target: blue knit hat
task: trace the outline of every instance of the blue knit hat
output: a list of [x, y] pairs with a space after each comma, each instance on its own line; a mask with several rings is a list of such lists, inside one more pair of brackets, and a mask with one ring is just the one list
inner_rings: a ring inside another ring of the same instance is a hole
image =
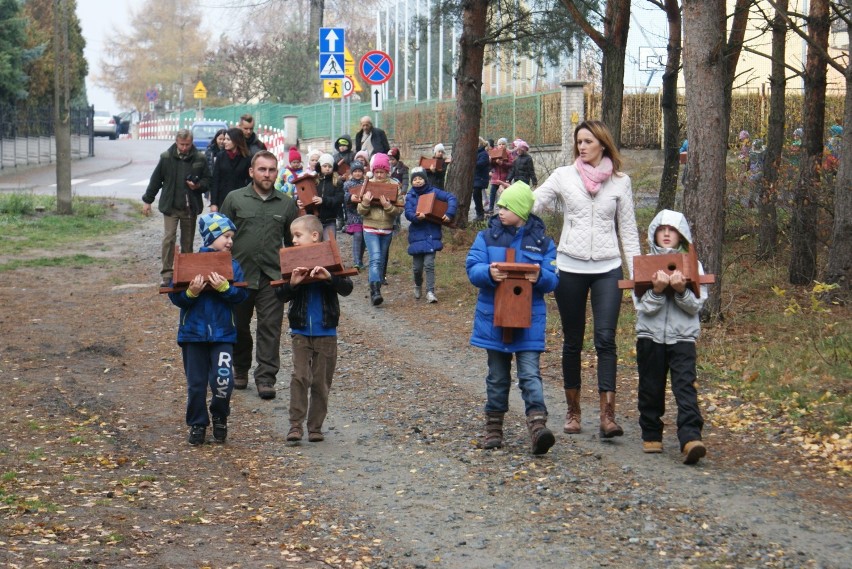
[[205, 247], [209, 247], [219, 236], [228, 231], [236, 232], [236, 228], [233, 222], [228, 217], [216, 212], [201, 215], [198, 220], [199, 232]]

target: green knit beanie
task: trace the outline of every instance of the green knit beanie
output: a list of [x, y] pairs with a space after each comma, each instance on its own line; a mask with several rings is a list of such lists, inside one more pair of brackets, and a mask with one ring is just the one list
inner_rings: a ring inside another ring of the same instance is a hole
[[527, 222], [534, 203], [534, 197], [529, 185], [522, 181], [517, 181], [504, 189], [496, 205], [508, 209]]

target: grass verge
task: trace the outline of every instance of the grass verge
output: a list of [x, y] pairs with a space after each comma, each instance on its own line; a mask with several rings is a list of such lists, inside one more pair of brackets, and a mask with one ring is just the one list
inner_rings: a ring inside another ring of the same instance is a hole
[[[73, 241], [81, 241], [116, 233], [126, 227], [123, 218], [131, 208], [127, 203], [120, 203], [115, 200], [75, 197], [72, 202], [72, 215], [60, 215], [56, 213], [56, 196], [19, 193], [0, 194], [0, 231], [5, 236], [0, 242], [0, 256], [14, 256], [37, 250], [43, 250], [48, 243], [52, 249]], [[86, 256], [72, 256], [40, 261], [54, 264], [34, 266], [54, 266], [86, 262]], [[131, 216], [142, 217], [135, 208]], [[2, 269], [16, 268], [6, 264]]]

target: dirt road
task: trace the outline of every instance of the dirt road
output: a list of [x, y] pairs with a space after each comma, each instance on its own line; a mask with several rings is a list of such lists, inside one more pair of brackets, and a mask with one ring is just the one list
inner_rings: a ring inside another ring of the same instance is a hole
[[[794, 451], [772, 443], [771, 433], [732, 434], [714, 424], [712, 410], [706, 410], [709, 456], [695, 469], [681, 465], [673, 433], [667, 432], [664, 455], [641, 454], [635, 411], [635, 372], [627, 360], [619, 371], [621, 389], [618, 411], [626, 436], [609, 443], [597, 438], [591, 381], [584, 386], [583, 434], [572, 437], [558, 433], [556, 446], [544, 458], [529, 455], [519, 396], [514, 392], [507, 430], [507, 447], [497, 452], [480, 451], [485, 356], [467, 345], [471, 315], [457, 308], [452, 291], [442, 291], [437, 305], [413, 301], [406, 271], [393, 276], [382, 308], [369, 307], [363, 277], [357, 277], [355, 293], [343, 302], [339, 360], [324, 443], [286, 444], [289, 342], [283, 344], [277, 400], [261, 401], [252, 389], [235, 393], [228, 444], [189, 448], [183, 421], [185, 387], [179, 350], [174, 340], [177, 309], [155, 291], [161, 222], [158, 216], [128, 223], [127, 233], [95, 243], [77, 244], [54, 255], [88, 252], [100, 262], [80, 269], [22, 269], [2, 273], [0, 324], [3, 375], [7, 388], [0, 402], [5, 428], [0, 440], [0, 561], [11, 567], [417, 567], [431, 568], [598, 567], [852, 567], [850, 495], [844, 478], [821, 479]], [[557, 353], [543, 358], [551, 426], [558, 431], [563, 410]]]

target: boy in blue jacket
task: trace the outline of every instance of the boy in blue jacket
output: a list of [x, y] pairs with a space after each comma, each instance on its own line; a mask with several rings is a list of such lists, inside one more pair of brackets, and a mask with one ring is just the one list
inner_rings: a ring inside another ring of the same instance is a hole
[[[340, 314], [338, 295], [347, 296], [354, 290], [351, 278], [332, 275], [325, 267], [317, 266], [312, 268], [298, 266], [293, 272], [290, 281], [276, 290], [276, 296], [283, 302], [290, 302], [288, 317], [291, 330], [293, 371], [291, 375], [289, 417], [290, 427], [285, 439], [290, 442], [298, 442], [304, 437], [303, 425], [307, 417], [308, 441], [313, 442], [324, 441], [322, 426], [327, 414], [328, 399], [337, 360], [337, 330]], [[323, 241], [323, 225], [315, 215], [306, 215], [297, 218], [290, 226], [294, 246], [302, 246]], [[308, 283], [303, 282], [309, 277], [313, 280]]]
[[[490, 219], [489, 227], [478, 234], [467, 256], [466, 265], [469, 281], [480, 289], [476, 306], [471, 345], [487, 349], [488, 373], [486, 380], [486, 434], [483, 447], [487, 449], [500, 448], [503, 443], [503, 419], [508, 409], [509, 395], [512, 382], [511, 371], [512, 356], [516, 359], [518, 381], [524, 403], [533, 454], [545, 454], [555, 442], [554, 434], [546, 427], [547, 413], [539, 364], [541, 352], [545, 350], [546, 305], [543, 296], [554, 290], [558, 282], [555, 266], [556, 249], [553, 240], [545, 235], [545, 225], [541, 219], [531, 213], [534, 198], [529, 185], [523, 182], [516, 182], [505, 189], [497, 203], [498, 213]], [[526, 276], [533, 283], [532, 326], [526, 329], [515, 329], [511, 343], [503, 343], [503, 328], [493, 326], [495, 289], [508, 276], [494, 265], [506, 261], [506, 250], [511, 247], [515, 250], [515, 262], [537, 264], [541, 269]]]
[[[245, 289], [232, 286], [226, 278], [213, 271], [210, 275], [196, 275], [185, 291], [169, 293], [170, 301], [181, 309], [177, 341], [181, 347], [188, 392], [186, 411], [186, 424], [190, 427], [188, 442], [192, 445], [204, 444], [210, 419], [206, 406], [208, 384], [212, 393], [209, 409], [212, 419], [214, 441], [224, 443], [227, 437], [227, 419], [230, 413], [230, 400], [233, 388], [233, 348], [237, 336], [232, 307], [246, 299], [248, 293]], [[209, 213], [201, 216], [197, 222], [203, 243], [200, 252], [231, 251], [236, 226], [228, 217], [218, 213]], [[245, 280], [239, 262], [232, 259], [234, 282]]]
[[427, 290], [426, 299], [428, 303], [436, 303], [435, 286], [435, 258], [436, 252], [442, 250], [442, 225], [428, 220], [424, 214], [416, 212], [418, 200], [421, 196], [434, 193], [438, 200], [447, 202], [447, 210], [442, 220], [448, 222], [454, 217], [457, 207], [457, 199], [453, 194], [434, 187], [428, 184], [426, 170], [420, 167], [416, 167], [410, 172], [411, 189], [406, 196], [404, 215], [410, 222], [408, 234], [409, 245], [408, 252], [413, 259], [414, 298], [419, 300], [422, 295], [423, 273], [425, 267]]

